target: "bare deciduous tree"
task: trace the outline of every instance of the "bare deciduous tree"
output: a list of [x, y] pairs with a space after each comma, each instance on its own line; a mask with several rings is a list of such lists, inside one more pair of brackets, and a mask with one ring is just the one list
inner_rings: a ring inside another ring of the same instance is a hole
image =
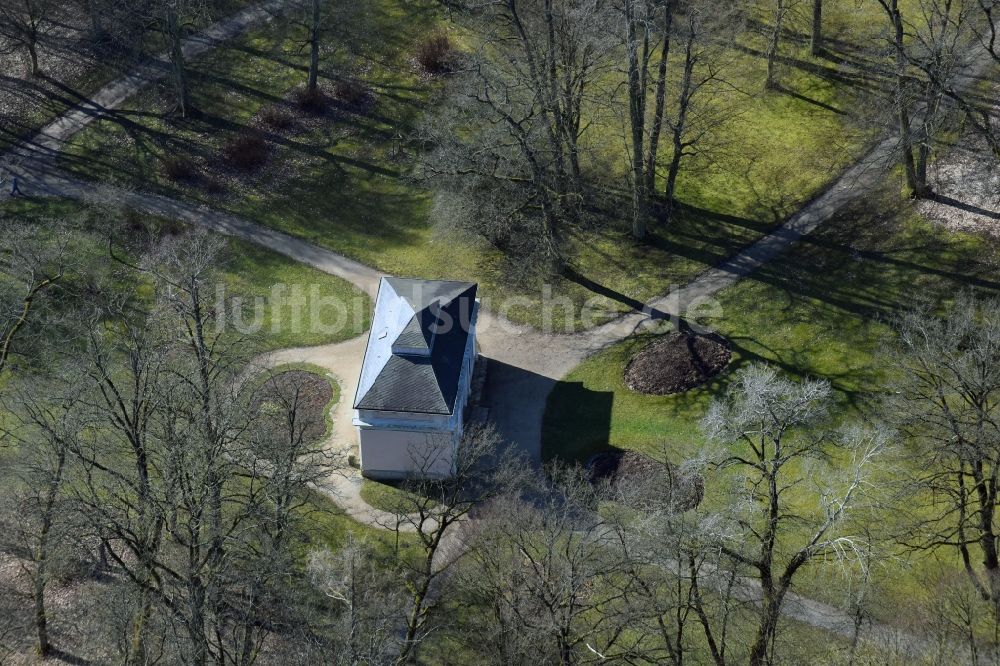
[[309, 413], [305, 406], [309, 399], [310, 381], [296, 375], [279, 383], [270, 373], [262, 389], [248, 385], [250, 409], [257, 412], [248, 430], [249, 444], [238, 451], [236, 475], [242, 479], [246, 491], [240, 508], [255, 530], [241, 532], [241, 540], [228, 546], [231, 563], [226, 565], [237, 571], [241, 582], [234, 586], [222, 603], [226, 611], [221, 631], [229, 634], [227, 639], [219, 644], [224, 663], [248, 666], [254, 662], [266, 639], [272, 632], [295, 633], [302, 618], [296, 611], [295, 586], [290, 582], [302, 576], [292, 550], [304, 529], [308, 496], [304, 489], [325, 479], [340, 462], [325, 450], [316, 435], [325, 431], [322, 413]]
[[[649, 199], [655, 185], [655, 169], [663, 121], [672, 29], [676, 0], [667, 0], [655, 3], [637, 0], [623, 0], [622, 9], [625, 32], [624, 46], [627, 56], [627, 89], [629, 125], [631, 133], [628, 147], [631, 159], [632, 209], [632, 234], [635, 239], [642, 240], [646, 234], [646, 221], [649, 211]], [[654, 108], [649, 119], [648, 98], [651, 85], [653, 89]], [[655, 75], [649, 70], [656, 52], [658, 60]], [[647, 121], [651, 127], [647, 133]]]
[[335, 554], [325, 550], [312, 552], [307, 566], [311, 581], [338, 606], [337, 639], [338, 661], [354, 664], [364, 663], [381, 664], [391, 663], [400, 653], [402, 647], [400, 639], [405, 633], [407, 619], [404, 612], [407, 604], [406, 593], [385, 576], [385, 571], [379, 568], [379, 559], [365, 543], [349, 538]]
[[438, 177], [448, 194], [440, 203], [454, 209], [465, 227], [508, 255], [532, 256], [557, 265], [562, 261], [563, 226], [581, 219], [585, 194], [581, 140], [589, 125], [584, 117], [584, 102], [607, 63], [611, 40], [603, 4], [596, 0], [577, 0], [566, 2], [512, 0], [486, 3], [475, 15], [472, 26], [482, 45], [454, 81], [456, 99], [447, 104], [444, 115], [425, 125], [426, 138], [439, 147], [424, 163], [425, 175]]
[[928, 197], [933, 195], [927, 180], [927, 168], [933, 150], [940, 137], [955, 126], [956, 106], [996, 152], [1000, 147], [990, 118], [991, 110], [976, 103], [962, 90], [969, 82], [963, 79], [973, 71], [976, 36], [972, 4], [952, 2], [948, 0], [923, 0], [906, 14], [897, 0], [878, 0], [891, 30], [890, 44], [893, 55], [892, 74], [894, 81], [891, 103], [899, 135], [899, 148], [907, 189], [912, 197]]
[[396, 662], [402, 664], [412, 660], [421, 643], [434, 627], [433, 608], [439, 603], [442, 592], [440, 586], [459, 554], [449, 547], [459, 525], [476, 508], [519, 484], [527, 464], [515, 457], [503, 443], [495, 429], [490, 424], [467, 424], [455, 453], [454, 474], [449, 478], [437, 480], [438, 452], [434, 447], [412, 451], [414, 477], [404, 485], [404, 497], [393, 509], [394, 523], [385, 527], [415, 533], [417, 544], [409, 547], [397, 539], [397, 561], [401, 576], [410, 595], [403, 641]]
[[5, 0], [0, 6], [0, 35], [10, 41], [15, 47], [22, 48], [28, 53], [31, 76], [39, 76], [41, 72], [38, 50], [40, 41], [56, 24], [54, 15], [61, 5], [53, 0]]
[[[727, 53], [720, 46], [735, 33], [739, 19], [736, 5], [729, 9], [721, 8], [713, 2], [688, 2], [677, 22], [678, 33], [683, 49], [682, 71], [673, 109], [666, 121], [671, 141], [671, 157], [666, 171], [664, 222], [669, 223], [675, 209], [677, 180], [684, 160], [706, 150], [706, 145], [719, 142], [717, 129], [739, 114], [733, 100], [735, 90], [726, 80]], [[710, 98], [710, 103], [700, 104], [703, 97]]]
[[[124, 4], [121, 21], [125, 26], [136, 28], [156, 34], [166, 43], [177, 112], [184, 118], [196, 111], [192, 105], [188, 66], [183, 49], [183, 42], [197, 21], [207, 15], [208, 5], [206, 0], [128, 0]], [[144, 36], [140, 33], [138, 37], [133, 33], [127, 40], [133, 44], [142, 44]]]
[[[628, 606], [629, 630], [639, 636], [628, 652], [639, 662], [685, 664], [694, 654], [707, 652], [717, 666], [725, 666], [728, 653], [727, 637], [742, 604], [736, 571], [721, 567], [719, 548], [712, 538], [705, 538], [706, 531], [701, 523], [712, 516], [696, 509], [702, 490], [704, 461], [690, 461], [679, 469], [667, 464], [641, 478], [629, 478], [626, 483], [618, 483], [610, 498], [625, 509], [619, 512], [601, 511], [605, 519], [620, 522], [621, 544], [628, 554], [626, 575], [632, 583], [624, 589]], [[705, 643], [698, 640], [698, 629]]]
[[62, 394], [57, 387], [38, 381], [25, 387], [21, 385], [8, 407], [16, 416], [12, 436], [18, 445], [18, 458], [14, 466], [18, 479], [18, 491], [16, 495], [18, 520], [10, 523], [4, 537], [26, 550], [27, 574], [31, 581], [36, 652], [42, 659], [53, 654], [53, 646], [49, 635], [50, 613], [47, 601], [47, 587], [59, 562], [72, 552], [74, 540], [72, 515], [64, 488], [69, 476], [68, 470], [71, 446], [79, 431], [78, 413], [72, 406], [77, 398], [72, 391]]
[[473, 527], [467, 563], [459, 579], [465, 602], [471, 604], [469, 615], [474, 631], [483, 638], [479, 646], [494, 664], [558, 663], [563, 665], [621, 659], [640, 649], [640, 637], [626, 630], [637, 627], [627, 596], [637, 580], [630, 575], [633, 566], [622, 523], [604, 520], [596, 513], [600, 500], [610, 498], [601, 488], [592, 486], [581, 468], [551, 467], [552, 488], [538, 488], [527, 501], [516, 495], [506, 496], [490, 506]]
[[0, 283], [0, 374], [5, 370], [12, 354], [16, 353], [19, 342], [24, 342], [33, 319], [38, 319], [45, 308], [45, 298], [52, 294], [69, 269], [69, 249], [71, 238], [65, 226], [55, 221], [49, 221], [45, 228], [12, 223], [7, 226], [0, 244], [0, 274], [5, 277]]
[[779, 87], [777, 78], [776, 63], [779, 53], [781, 38], [787, 22], [793, 12], [801, 2], [801, 0], [772, 0], [770, 8], [771, 19], [767, 32], [767, 45], [765, 50], [766, 66], [766, 76], [764, 84], [765, 91]]
[[[752, 365], [740, 371], [724, 397], [714, 401], [702, 424], [710, 440], [727, 448], [718, 461], [718, 468], [732, 472], [736, 499], [728, 522], [732, 531], [721, 530], [721, 552], [737, 566], [747, 568], [760, 583], [762, 595], [754, 638], [749, 651], [750, 664], [757, 666], [770, 662], [783, 602], [798, 571], [818, 558], [852, 556], [864, 536], [839, 532], [848, 514], [860, 502], [868, 486], [867, 473], [886, 446], [885, 433], [852, 431], [835, 438], [826, 422], [832, 398], [828, 383], [810, 380], [798, 384], [782, 377], [770, 366]], [[800, 466], [820, 463], [831, 454], [832, 447], [841, 449], [836, 453], [849, 464], [823, 470], [822, 482], [813, 488], [804, 488]], [[794, 495], [804, 495], [808, 502], [795, 502]], [[816, 506], [818, 511], [803, 510], [803, 506]]]
[[111, 303], [99, 310], [90, 331], [89, 352], [77, 372], [67, 368], [66, 378], [80, 386], [83, 426], [71, 449], [82, 479], [73, 486], [74, 501], [103, 542], [116, 570], [132, 584], [134, 604], [123, 660], [140, 664], [156, 657], [150, 647], [171, 636], [186, 663], [254, 663], [267, 634], [294, 625], [295, 602], [281, 584], [299, 578], [292, 553], [307, 484], [328, 473], [325, 456], [305, 434], [317, 430], [303, 413], [301, 386], [268, 398], [276, 408], [262, 411], [255, 397], [255, 383], [242, 380], [248, 371], [242, 342], [216, 323], [216, 264], [223, 241], [201, 233], [169, 239], [142, 263], [160, 293], [153, 315]]
[[[968, 293], [960, 295], [940, 318], [925, 305], [897, 316], [892, 322], [899, 337], [899, 346], [885, 350], [888, 359], [899, 371], [886, 411], [912, 440], [916, 453], [927, 463], [918, 467], [916, 501], [927, 504], [928, 515], [918, 518], [907, 544], [921, 548], [951, 547], [958, 551], [969, 579], [983, 599], [990, 601], [996, 609], [1000, 603], [1000, 537], [997, 530], [998, 478], [1000, 471], [1000, 300], [978, 300]], [[933, 493], [933, 502], [926, 494]]]

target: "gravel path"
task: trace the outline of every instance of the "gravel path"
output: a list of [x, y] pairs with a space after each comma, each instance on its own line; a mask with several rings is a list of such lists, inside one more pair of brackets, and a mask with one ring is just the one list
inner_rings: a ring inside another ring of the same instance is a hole
[[[547, 334], [516, 325], [484, 311], [479, 322], [479, 339], [483, 353], [490, 361], [485, 393], [491, 416], [507, 439], [537, 459], [540, 454], [541, 426], [546, 399], [554, 384], [588, 356], [631, 335], [658, 320], [683, 318], [711, 297], [789, 249], [798, 240], [832, 217], [841, 206], [870, 192], [894, 157], [897, 141], [893, 136], [879, 143], [819, 195], [770, 234], [687, 285], [648, 304], [644, 309], [582, 333], [565, 335]], [[163, 63], [154, 62], [118, 79], [98, 92], [90, 104], [74, 109], [46, 126], [39, 134], [6, 157], [29, 194], [67, 197], [114, 203], [207, 228], [254, 242], [352, 283], [374, 295], [380, 272], [333, 252], [250, 221], [197, 205], [143, 192], [135, 192], [75, 180], [56, 170], [51, 159], [68, 139], [92, 121], [116, 107], [147, 84], [166, 75]], [[269, 357], [269, 362], [309, 361], [327, 369], [341, 381], [341, 399], [335, 410], [331, 446], [353, 450], [357, 439], [351, 423], [351, 408], [366, 335], [339, 344], [276, 352]], [[239, 12], [185, 41], [186, 57], [196, 57], [257, 23], [268, 21], [285, 0], [271, 0]], [[783, 611], [784, 615], [844, 636], [853, 631], [852, 619], [839, 609], [792, 594]], [[350, 474], [332, 478], [327, 489], [355, 520], [381, 527], [391, 524], [392, 516], [369, 506], [360, 499], [360, 475]], [[866, 633], [875, 642], [921, 644], [918, 640], [889, 626], [871, 625]], [[750, 601], [758, 601], [760, 592], [750, 583], [741, 586]]]
[[[684, 317], [689, 311], [790, 248], [799, 239], [827, 220], [844, 204], [871, 191], [891, 160], [896, 141], [887, 138], [778, 229], [716, 268], [710, 269], [687, 285], [650, 303], [641, 311], [578, 334], [544, 334], [528, 327], [518, 326], [490, 312], [482, 312], [477, 332], [482, 352], [489, 360], [485, 394], [491, 417], [506, 438], [537, 460], [540, 456], [541, 428], [546, 400], [554, 384], [588, 356], [631, 335], [656, 321]], [[254, 242], [350, 282], [372, 295], [382, 273], [331, 251], [239, 217], [162, 196], [81, 182], [55, 170], [47, 160], [33, 162], [32, 193], [117, 203], [124, 206], [198, 225]], [[352, 425], [352, 405], [367, 335], [337, 344], [275, 352], [267, 359], [271, 364], [308, 361], [326, 369], [340, 382], [341, 398], [333, 413], [334, 427], [328, 444], [332, 450], [356, 451], [356, 433]], [[367, 505], [360, 497], [362, 478], [356, 470], [332, 476], [324, 488], [352, 519], [382, 529], [394, 525], [396, 517]], [[853, 619], [839, 608], [792, 594], [781, 611], [784, 616], [847, 638], [854, 635]], [[923, 641], [892, 626], [872, 623], [863, 626], [862, 637], [868, 644], [909, 654], [922, 651]], [[753, 581], [740, 582], [741, 592], [750, 603], [760, 603], [760, 591]], [[454, 533], [449, 541], [462, 538]]]
[[[61, 151], [67, 140], [91, 123], [117, 108], [147, 85], [164, 78], [170, 73], [167, 53], [161, 53], [149, 62], [114, 80], [103, 87], [86, 103], [78, 105], [46, 125], [32, 138], [11, 151], [0, 160], [10, 164], [10, 168], [27, 180], [31, 170], [28, 164], [40, 158], [53, 157]], [[236, 37], [251, 27], [269, 22], [288, 0], [268, 0], [246, 8], [185, 39], [182, 48], [185, 59], [193, 59], [211, 50], [221, 43]]]
[[[891, 135], [878, 143], [823, 191], [775, 230], [720, 265], [705, 272], [690, 283], [649, 303], [641, 310], [575, 335], [545, 334], [526, 327], [519, 327], [489, 312], [482, 312], [478, 335], [483, 352], [490, 360], [485, 391], [491, 417], [506, 437], [535, 459], [540, 457], [541, 427], [546, 399], [555, 383], [590, 355], [657, 321], [694, 319], [698, 308], [723, 290], [789, 249], [795, 242], [832, 217], [842, 206], [871, 192], [895, 158], [898, 140]], [[104, 112], [114, 108], [148, 82], [165, 74], [162, 65], [141, 69], [103, 88], [89, 107], [74, 110], [46, 126], [36, 138], [19, 149], [23, 157], [20, 170], [21, 187], [30, 193], [117, 203], [138, 210], [200, 226], [251, 241], [346, 280], [374, 296], [381, 273], [341, 255], [257, 223], [199, 205], [148, 193], [132, 191], [75, 180], [56, 169], [51, 158], [66, 140]], [[270, 0], [245, 10], [188, 39], [184, 47], [192, 58], [253, 25], [270, 19], [286, 0]], [[972, 83], [974, 74], [968, 74], [966, 83]]]
[[[482, 352], [489, 360], [485, 394], [491, 417], [507, 440], [522, 448], [532, 459], [540, 459], [541, 427], [546, 399], [554, 384], [593, 353], [626, 338], [646, 326], [665, 319], [673, 321], [685, 317], [720, 291], [784, 252], [799, 239], [832, 216], [836, 210], [854, 198], [865, 196], [877, 183], [891, 159], [895, 141], [886, 138], [826, 190], [777, 229], [723, 264], [707, 271], [687, 285], [650, 303], [643, 309], [587, 331], [571, 334], [547, 334], [513, 323], [493, 313], [482, 311], [477, 331]], [[32, 194], [117, 203], [121, 206], [196, 225], [253, 242], [348, 281], [374, 296], [381, 272], [332, 251], [248, 220], [203, 206], [158, 195], [84, 182], [70, 177], [55, 168], [49, 160], [33, 161], [30, 181], [24, 181]], [[334, 363], [320, 363], [352, 386], [357, 373], [338, 372]], [[323, 348], [339, 360], [339, 346], [356, 344], [352, 341]], [[353, 395], [353, 388], [344, 392], [345, 399]], [[350, 442], [343, 445], [354, 446], [353, 433]]]

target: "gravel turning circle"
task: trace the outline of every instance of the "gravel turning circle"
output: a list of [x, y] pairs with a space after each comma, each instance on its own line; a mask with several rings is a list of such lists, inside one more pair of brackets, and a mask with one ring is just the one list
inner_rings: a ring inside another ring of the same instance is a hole
[[680, 333], [670, 333], [652, 342], [633, 356], [625, 367], [624, 380], [627, 387], [633, 391], [653, 395], [665, 395], [683, 392], [699, 386], [725, 368], [731, 360], [731, 351], [726, 340], [717, 334], [691, 335]]
[[661, 462], [639, 452], [623, 450], [615, 450], [596, 454], [587, 461], [591, 482], [607, 482], [622, 496], [642, 501], [664, 501], [676, 511], [686, 511], [697, 507], [704, 495], [704, 481], [700, 474], [679, 470], [674, 464]]

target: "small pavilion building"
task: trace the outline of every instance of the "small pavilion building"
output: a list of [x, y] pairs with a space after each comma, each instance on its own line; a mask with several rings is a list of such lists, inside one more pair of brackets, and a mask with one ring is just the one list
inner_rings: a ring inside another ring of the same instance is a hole
[[360, 448], [360, 466], [364, 477], [382, 480], [395, 480], [414, 477], [445, 478], [454, 473], [457, 448], [462, 435], [477, 355], [475, 326], [478, 312], [477, 285], [469, 282], [435, 281], [386, 277], [381, 279], [376, 299], [373, 319], [354, 403], [354, 424], [358, 429]]

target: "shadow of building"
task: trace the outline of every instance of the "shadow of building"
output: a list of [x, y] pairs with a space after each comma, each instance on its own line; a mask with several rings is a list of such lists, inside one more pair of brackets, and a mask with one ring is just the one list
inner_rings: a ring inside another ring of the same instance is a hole
[[558, 391], [558, 405], [560, 410], [570, 410], [561, 417], [565, 419], [582, 419], [588, 426], [587, 450], [608, 448], [614, 395], [610, 392], [591, 391], [578, 382], [563, 382], [534, 372], [529, 369], [515, 366], [489, 358], [482, 403], [489, 410], [488, 417], [495, 425], [503, 438], [532, 461], [541, 462], [543, 458], [542, 439], [547, 400], [554, 390]]

